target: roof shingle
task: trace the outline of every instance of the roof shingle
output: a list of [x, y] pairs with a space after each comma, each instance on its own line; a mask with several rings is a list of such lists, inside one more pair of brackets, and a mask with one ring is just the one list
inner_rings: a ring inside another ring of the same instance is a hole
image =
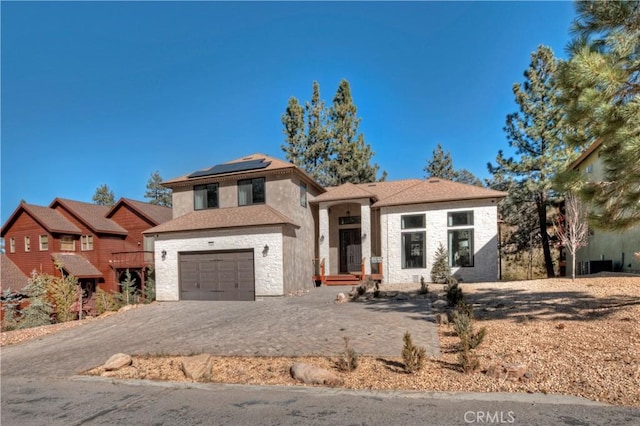
[[2, 228], [2, 236], [10, 225], [19, 215], [20, 211], [24, 211], [40, 224], [50, 233], [60, 233], [77, 235], [81, 234], [81, 230], [59, 212], [48, 207], [29, 204], [25, 203], [21, 203], [12, 214]]
[[6, 254], [0, 254], [0, 292], [4, 292], [6, 290], [11, 290], [12, 293], [18, 293], [24, 290], [28, 283], [29, 278], [18, 268], [12, 260], [8, 258]]
[[126, 204], [136, 210], [141, 214], [146, 217], [156, 225], [158, 225], [172, 219], [172, 209], [169, 207], [160, 206], [145, 202], [125, 198], [121, 198], [108, 212], [107, 217], [110, 218], [115, 210], [122, 204]]
[[111, 208], [110, 206], [106, 206], [82, 202], [68, 199], [57, 198], [48, 206], [53, 209], [56, 204], [60, 204], [75, 215], [96, 233], [105, 233], [126, 235], [128, 231], [114, 221], [106, 217]]
[[99, 278], [103, 277], [102, 273], [87, 259], [80, 255], [69, 253], [53, 253], [52, 258], [56, 261], [61, 262], [65, 271], [77, 278]]
[[210, 229], [244, 227], [266, 225], [270, 225], [287, 224], [297, 226], [292, 220], [266, 204], [249, 206], [235, 207], [214, 209], [200, 210], [189, 213], [150, 229], [143, 233], [147, 234]]

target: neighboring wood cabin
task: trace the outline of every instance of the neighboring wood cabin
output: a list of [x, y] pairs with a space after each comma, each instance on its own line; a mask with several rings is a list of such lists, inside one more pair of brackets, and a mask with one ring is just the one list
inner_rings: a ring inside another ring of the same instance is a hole
[[5, 240], [6, 256], [28, 277], [33, 270], [53, 275], [60, 275], [55, 266], [56, 260], [62, 263], [64, 273], [75, 276], [79, 280], [91, 307], [91, 300], [97, 286], [106, 291], [119, 291], [119, 285], [127, 269], [136, 280], [136, 284], [142, 291], [146, 279], [145, 270], [153, 264], [153, 242], [144, 238], [141, 232], [171, 219], [171, 209], [133, 200], [122, 198], [112, 207], [59, 198], [55, 198], [48, 207], [21, 203], [3, 226], [0, 234]]

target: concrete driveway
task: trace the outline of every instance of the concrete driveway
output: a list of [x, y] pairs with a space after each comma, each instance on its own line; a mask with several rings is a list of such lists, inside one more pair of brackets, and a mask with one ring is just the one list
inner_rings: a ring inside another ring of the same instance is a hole
[[396, 300], [376, 300], [338, 304], [334, 304], [335, 294], [346, 289], [333, 287], [319, 287], [299, 297], [266, 298], [253, 302], [163, 302], [147, 305], [40, 338], [3, 348], [0, 356], [2, 376], [35, 377], [66, 377], [103, 363], [113, 353], [183, 355], [192, 354], [281, 356], [302, 355], [335, 355], [343, 349], [343, 335], [351, 338], [351, 345], [358, 353], [383, 356], [400, 356], [404, 331], [411, 331], [414, 343], [426, 347], [428, 355], [438, 355], [439, 347], [436, 326], [433, 322], [429, 301], [422, 299]]

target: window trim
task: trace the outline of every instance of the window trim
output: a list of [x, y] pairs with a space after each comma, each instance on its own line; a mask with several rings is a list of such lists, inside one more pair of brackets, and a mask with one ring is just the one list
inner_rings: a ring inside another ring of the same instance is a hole
[[[401, 215], [401, 229], [425, 229], [426, 227], [426, 214], [424, 213], [421, 213], [417, 214], [407, 214]], [[409, 219], [410, 218], [417, 218], [419, 217], [420, 218], [422, 223], [418, 226], [405, 226], [405, 218]]]
[[39, 250], [42, 251], [48, 251], [48, 244], [49, 246], [48, 235], [46, 234], [42, 234], [44, 235], [39, 235]]
[[89, 234], [85, 235], [81, 235], [81, 251], [93, 251], [94, 249], [94, 242], [93, 235]]
[[[475, 211], [473, 210], [461, 210], [459, 211], [452, 211], [447, 213], [447, 240], [448, 262], [449, 266], [453, 268], [471, 268], [475, 267]], [[456, 239], [458, 242], [458, 248], [456, 251], [453, 246], [453, 237], [454, 233], [460, 232], [465, 231], [469, 233], [467, 241], [468, 241], [467, 254], [460, 254], [465, 247], [460, 246], [460, 242], [465, 240]], [[465, 224], [453, 224], [453, 215], [457, 214], [466, 214], [467, 220]], [[468, 256], [469, 260], [467, 264], [461, 265], [456, 265], [455, 255], [462, 256]]]
[[[243, 179], [237, 181], [237, 198], [238, 206], [248, 206], [253, 205], [266, 204], [266, 181], [265, 177], [259, 177], [255, 178]], [[251, 186], [251, 202], [249, 202], [242, 204], [240, 194], [242, 183], [247, 184], [245, 183], [250, 182]], [[254, 202], [254, 193], [255, 189], [253, 183], [258, 181], [262, 181], [263, 185], [263, 200], [259, 202]]]
[[[194, 185], [193, 190], [193, 205], [194, 211], [206, 210], [211, 209], [220, 208], [219, 197], [219, 183], [215, 182], [215, 183], [204, 184], [198, 185]], [[196, 204], [197, 198], [197, 194], [198, 190], [202, 190], [204, 189], [206, 196], [204, 207], [198, 209]], [[215, 206], [209, 206], [209, 187], [215, 188]]]
[[[461, 211], [452, 211], [447, 213], [447, 228], [468, 227], [474, 227], [474, 210], [463, 210]], [[466, 214], [468, 221], [467, 223], [454, 225], [453, 222], [453, 215], [457, 214]]]
[[24, 251], [26, 252], [30, 252], [30, 236], [25, 236], [24, 239]]
[[[71, 251], [75, 252], [75, 244], [76, 242], [72, 235], [62, 235], [60, 238], [60, 251]], [[71, 249], [67, 248], [64, 248], [65, 244], [68, 244], [68, 240], [70, 240], [71, 244]]]
[[9, 242], [9, 247], [10, 253], [15, 253], [16, 251], [16, 241], [14, 237], [10, 237]]

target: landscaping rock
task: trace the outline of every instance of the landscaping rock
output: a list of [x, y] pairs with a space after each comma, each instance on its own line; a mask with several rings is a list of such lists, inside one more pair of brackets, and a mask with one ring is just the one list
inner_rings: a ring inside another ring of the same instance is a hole
[[449, 319], [447, 314], [445, 313], [439, 313], [435, 315], [435, 320], [437, 324], [441, 325], [445, 325], [449, 324]]
[[497, 364], [493, 364], [486, 370], [485, 374], [490, 377], [498, 379], [507, 379], [515, 381], [524, 380], [530, 378], [531, 374], [527, 370], [526, 365], [514, 363], [504, 363], [499, 365]]
[[340, 385], [341, 381], [339, 377], [333, 373], [325, 369], [305, 363], [294, 363], [290, 369], [291, 376], [295, 379], [306, 384], [315, 384], [333, 386]]
[[118, 353], [111, 356], [106, 362], [103, 367], [107, 371], [114, 371], [132, 365], [132, 358], [130, 355], [122, 353]]
[[345, 294], [341, 292], [342, 293], [338, 293], [335, 300], [336, 303], [343, 303], [347, 301], [347, 298]]
[[203, 380], [208, 380], [212, 377], [213, 363], [213, 359], [211, 355], [207, 354], [201, 354], [195, 356], [187, 357], [182, 359], [182, 370], [187, 378], [198, 381]]
[[447, 306], [448, 304], [448, 302], [442, 299], [440, 299], [433, 302], [432, 303], [432, 307], [435, 308], [443, 308]]

